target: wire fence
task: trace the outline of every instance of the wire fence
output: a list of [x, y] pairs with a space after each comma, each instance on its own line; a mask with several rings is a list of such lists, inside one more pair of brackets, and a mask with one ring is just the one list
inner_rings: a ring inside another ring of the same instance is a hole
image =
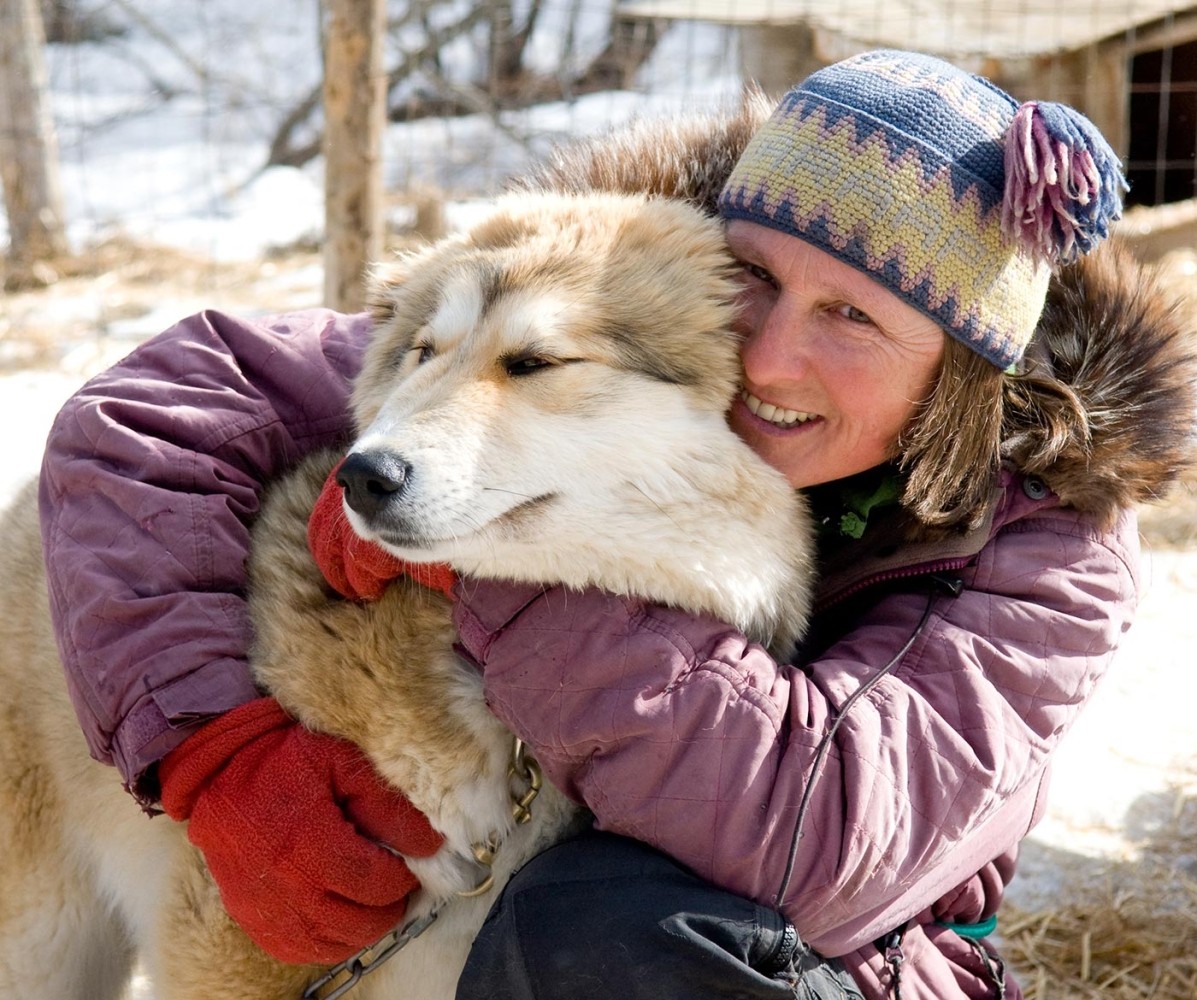
[[[749, 78], [776, 92], [813, 68], [869, 46], [892, 45], [929, 50], [983, 72], [1018, 96], [1064, 100], [1079, 107], [1098, 123], [1122, 157], [1132, 185], [1129, 203], [1149, 206], [1187, 202], [1197, 193], [1197, 7], [1169, 0], [1080, 0], [1066, 8], [1029, 0], [388, 0], [385, 55], [389, 121], [384, 140], [383, 181], [393, 230], [415, 227], [428, 204], [452, 213], [456, 204], [490, 195], [555, 143], [639, 116], [669, 115], [734, 101]], [[320, 0], [284, 0], [266, 5], [232, 0], [40, 0], [0, 0], [0, 19], [39, 14], [46, 37], [43, 91], [70, 247], [83, 254], [113, 238], [188, 249], [214, 261], [262, 259], [281, 248], [315, 246], [321, 237], [321, 46], [323, 15]], [[30, 136], [0, 116], [0, 140], [23, 150]], [[14, 231], [0, 226], [0, 247]]]
[[[297, 171], [318, 187], [321, 108], [320, 10], [318, 0], [288, 0], [270, 5], [221, 0], [135, 3], [120, 1], [66, 13], [48, 24], [47, 73], [68, 222], [76, 236], [121, 227], [173, 238], [175, 228], [238, 211], [238, 199], [260, 183], [264, 173]], [[391, 193], [433, 188], [449, 199], [483, 195], [497, 190], [509, 176], [566, 136], [595, 131], [634, 114], [671, 113], [686, 106], [735, 97], [741, 77], [734, 29], [693, 23], [660, 30], [650, 22], [616, 26], [612, 0], [540, 0], [532, 20], [525, 8], [500, 39], [496, 25], [513, 5], [494, 2], [391, 4], [387, 43], [389, 125], [384, 147], [384, 185]], [[298, 199], [305, 186], [294, 177], [273, 182]], [[293, 223], [312, 206], [295, 204]]]

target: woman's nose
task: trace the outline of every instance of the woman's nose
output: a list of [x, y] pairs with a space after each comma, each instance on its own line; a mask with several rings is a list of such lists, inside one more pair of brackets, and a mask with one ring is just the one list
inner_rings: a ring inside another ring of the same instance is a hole
[[800, 378], [807, 367], [808, 327], [798, 311], [779, 300], [765, 313], [756, 317], [757, 322], [749, 324], [741, 348], [741, 359], [748, 380], [757, 385], [765, 385]]

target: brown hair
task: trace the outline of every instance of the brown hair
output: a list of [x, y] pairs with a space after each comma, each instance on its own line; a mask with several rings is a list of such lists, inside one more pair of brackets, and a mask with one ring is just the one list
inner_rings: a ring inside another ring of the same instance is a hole
[[897, 444], [897, 461], [906, 476], [902, 505], [925, 527], [935, 529], [970, 529], [982, 522], [1003, 457], [1014, 459], [1021, 470], [1035, 474], [1048, 470], [1056, 458], [1071, 444], [1089, 439], [1085, 409], [1074, 391], [1050, 373], [1048, 366], [1031, 360], [1024, 374], [1006, 373], [955, 339], [945, 338], [945, 352], [937, 383]]

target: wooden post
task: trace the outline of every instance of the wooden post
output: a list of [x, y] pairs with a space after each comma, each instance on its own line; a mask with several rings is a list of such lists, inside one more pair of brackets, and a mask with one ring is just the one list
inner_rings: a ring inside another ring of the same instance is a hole
[[9, 228], [11, 260], [15, 271], [67, 252], [62, 195], [59, 181], [57, 143], [47, 104], [48, 83], [44, 57], [45, 36], [39, 0], [0, 0], [0, 171]]
[[382, 199], [381, 142], [385, 121], [386, 81], [382, 58], [385, 0], [325, 0], [326, 21], [325, 70], [323, 94], [325, 125], [323, 149], [325, 160], [325, 192], [324, 299], [329, 308], [350, 312], [364, 308], [364, 272], [383, 252], [384, 225]]

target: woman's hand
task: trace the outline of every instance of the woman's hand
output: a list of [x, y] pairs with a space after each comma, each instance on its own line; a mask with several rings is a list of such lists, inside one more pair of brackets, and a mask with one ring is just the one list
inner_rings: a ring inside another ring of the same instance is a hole
[[402, 921], [410, 894], [420, 887], [401, 856], [426, 857], [438, 851], [443, 839], [406, 797], [384, 782], [355, 744], [306, 729], [270, 698], [261, 698], [225, 713], [195, 733], [163, 760], [160, 769], [163, 808], [175, 820], [189, 820], [188, 837], [203, 853], [228, 912], [262, 950], [288, 963], [337, 963], [377, 940]]

